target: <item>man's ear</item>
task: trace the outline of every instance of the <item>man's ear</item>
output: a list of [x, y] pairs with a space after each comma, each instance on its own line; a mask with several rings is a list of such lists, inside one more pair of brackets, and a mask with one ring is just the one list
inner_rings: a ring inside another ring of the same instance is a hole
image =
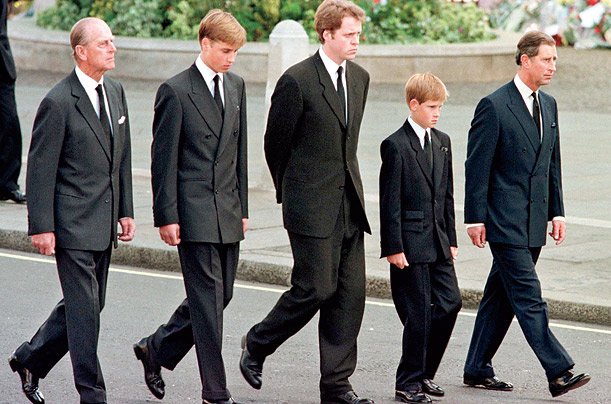
[[414, 98], [409, 101], [409, 108], [411, 111], [415, 111], [420, 104], [415, 98]]
[[82, 45], [77, 45], [74, 50], [74, 52], [78, 60], [86, 60], [87, 58], [85, 47]]
[[521, 64], [522, 67], [529, 68], [530, 66], [530, 61], [531, 63], [530, 57], [525, 54], [522, 54], [520, 58]]
[[209, 38], [205, 37], [201, 40], [200, 45], [202, 50], [208, 50], [210, 46], [210, 42]]

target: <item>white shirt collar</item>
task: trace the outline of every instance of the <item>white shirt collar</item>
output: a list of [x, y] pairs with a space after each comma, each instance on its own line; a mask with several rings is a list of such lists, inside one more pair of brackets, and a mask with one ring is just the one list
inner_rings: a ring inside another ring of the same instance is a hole
[[329, 58], [325, 53], [322, 46], [319, 49], [319, 54], [323, 63], [331, 78], [335, 87], [337, 84], [337, 71], [340, 66], [344, 67], [343, 68], [342, 81], [345, 88], [346, 82], [345, 78], [346, 70], [346, 62], [345, 60], [339, 65]]
[[[103, 84], [103, 82], [104, 76], [102, 76], [98, 83], [92, 78], [86, 74], [77, 66], [75, 68], [75, 72], [80, 82], [83, 86], [85, 90], [89, 92], [89, 90], [95, 92], [95, 88], [100, 84], [104, 85]], [[96, 95], [97, 97], [97, 93], [96, 91]]]
[[[100, 113], [99, 98], [96, 88], [99, 84], [103, 85], [104, 79], [104, 75], [100, 79], [98, 83], [92, 78], [86, 74], [77, 66], [75, 68], [75, 73], [79, 81], [83, 87], [96, 113], [99, 117]], [[103, 91], [104, 97], [105, 108], [107, 112], [111, 128], [111, 132], [113, 129], [112, 120], [108, 111], [109, 111], [108, 97], [107, 96], [106, 91]]]
[[[533, 92], [520, 78], [517, 74], [514, 78], [514, 83], [516, 86], [520, 94], [527, 104], [528, 105], [527, 99], [528, 100], [530, 100], [530, 104], [532, 104], [532, 98], [531, 96]], [[537, 95], [538, 98], [540, 94], [538, 94], [539, 90], [535, 91]]]
[[418, 138], [422, 147], [423, 149], [424, 147], [424, 142], [425, 134], [427, 129], [422, 127], [413, 120], [411, 116], [409, 118], [408, 116], [408, 121]]
[[219, 85], [222, 96], [223, 94], [223, 74], [215, 72], [206, 65], [201, 58], [201, 52], [195, 62], [195, 64], [212, 94], [214, 97], [214, 77], [218, 74], [219, 78]]

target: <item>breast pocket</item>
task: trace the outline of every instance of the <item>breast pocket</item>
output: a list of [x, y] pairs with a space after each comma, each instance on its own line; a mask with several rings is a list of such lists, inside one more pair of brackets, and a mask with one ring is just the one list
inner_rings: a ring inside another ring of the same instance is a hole
[[402, 227], [404, 231], [423, 232], [424, 211], [404, 211], [403, 214]]

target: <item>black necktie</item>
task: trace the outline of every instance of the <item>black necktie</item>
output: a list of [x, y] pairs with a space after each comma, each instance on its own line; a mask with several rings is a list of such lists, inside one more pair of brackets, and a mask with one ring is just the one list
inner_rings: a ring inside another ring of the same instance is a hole
[[220, 92], [219, 84], [220, 78], [218, 74], [214, 76], [214, 99], [217, 106], [220, 112], [221, 116], [222, 118], [223, 116], [223, 104]]
[[535, 92], [532, 93], [533, 101], [533, 118], [538, 131], [539, 139], [541, 138], [541, 132], [540, 113], [540, 109], [536, 94]]
[[343, 68], [344, 67], [340, 66], [337, 71], [338, 75], [337, 82], [337, 92], [339, 96], [344, 118], [347, 122], [346, 113], [346, 104], [345, 95], [342, 78]]
[[427, 160], [429, 163], [431, 170], [433, 166], [433, 161], [432, 148], [430, 139], [429, 130], [425, 131], [424, 146], [424, 150]]
[[100, 114], [99, 112], [99, 117], [104, 134], [107, 136], [110, 145], [112, 145], [111, 139], [112, 135], [111, 130], [109, 119], [106, 111], [103, 91], [103, 87], [100, 83], [96, 88], [96, 93], [97, 91], [99, 99], [99, 103], [100, 109], [99, 107]]

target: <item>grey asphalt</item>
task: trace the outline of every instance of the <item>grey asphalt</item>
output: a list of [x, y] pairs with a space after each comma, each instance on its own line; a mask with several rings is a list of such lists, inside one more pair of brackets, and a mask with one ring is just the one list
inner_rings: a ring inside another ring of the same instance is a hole
[[[132, 344], [152, 332], [167, 319], [184, 296], [184, 286], [179, 274], [112, 265], [110, 274], [105, 308], [101, 316], [99, 356], [107, 388], [109, 404], [175, 404], [200, 403], [200, 383], [194, 349], [171, 371], [161, 371], [166, 383], [166, 395], [163, 401], [156, 400], [145, 386], [141, 364], [136, 360], [132, 350]], [[549, 403], [568, 404], [607, 404], [611, 393], [611, 371], [608, 366], [611, 359], [611, 327], [553, 320], [551, 326], [553, 333], [564, 345], [576, 363], [576, 371], [587, 371], [593, 379], [588, 385], [553, 400], [549, 394], [544, 372], [524, 338], [517, 323], [513, 323], [494, 360], [495, 370], [500, 377], [513, 383], [516, 388], [511, 393], [469, 388], [462, 386], [462, 371], [473, 326], [475, 311], [463, 309], [458, 317], [453, 334], [435, 380], [446, 389], [447, 395], [439, 402], [447, 404], [539, 404]], [[263, 365], [263, 388], [257, 392], [244, 381], [238, 369], [241, 336], [256, 322], [265, 316], [285, 288], [240, 281], [235, 286], [234, 297], [224, 314], [223, 353], [229, 389], [238, 402], [246, 404], [306, 404], [319, 403], [318, 383], [319, 373], [317, 317], [279, 348]], [[0, 308], [0, 404], [24, 404], [28, 402], [20, 390], [18, 375], [11, 372], [5, 361], [15, 348], [34, 333], [62, 295], [53, 260], [48, 257], [0, 249]], [[358, 395], [372, 398], [379, 404], [393, 404], [395, 370], [400, 357], [402, 328], [391, 301], [368, 298], [359, 339], [359, 354], [356, 372], [350, 379]], [[69, 359], [67, 354], [39, 384], [48, 404], [69, 404], [78, 402]]]
[[[557, 98], [559, 104], [565, 202], [568, 229], [567, 240], [558, 247], [550, 243], [543, 250], [537, 269], [552, 317], [607, 325], [611, 325], [611, 250], [608, 246], [611, 239], [611, 185], [611, 108], [608, 101], [610, 78], [604, 67], [611, 61], [611, 53], [603, 51], [580, 51], [561, 48], [558, 74], [545, 90]], [[263, 157], [262, 143], [265, 122], [263, 85], [247, 83], [249, 140], [250, 228], [241, 247], [240, 279], [287, 285], [292, 261], [287, 235], [282, 226], [281, 207], [275, 203], [270, 179]], [[118, 79], [125, 85], [130, 112], [133, 150], [134, 199], [137, 228], [134, 241], [122, 247], [114, 254], [115, 262], [138, 267], [179, 271], [175, 248], [164, 245], [152, 223], [152, 203], [149, 164], [154, 95], [160, 82]], [[389, 294], [388, 264], [379, 258], [379, 217], [378, 202], [379, 144], [387, 136], [401, 126], [407, 115], [401, 86], [372, 84], [361, 131], [358, 154], [366, 197], [366, 208], [374, 234], [365, 238], [369, 296], [388, 298]], [[438, 128], [450, 134], [453, 144], [457, 228], [460, 248], [456, 268], [466, 307], [475, 307], [483, 289], [492, 261], [488, 248], [481, 250], [471, 245], [462, 222], [464, 190], [464, 163], [468, 128], [477, 101], [503, 83], [448, 84], [451, 96], [444, 107]], [[35, 71], [20, 71], [17, 83], [17, 100], [24, 141], [23, 159], [25, 164], [34, 115], [42, 97], [63, 76]], [[0, 248], [32, 251], [27, 235], [26, 207], [7, 202], [0, 204]], [[594, 68], [582, 72], [578, 68], [585, 60], [590, 67], [601, 66], [602, 70]], [[25, 166], [19, 181], [24, 187]]]

